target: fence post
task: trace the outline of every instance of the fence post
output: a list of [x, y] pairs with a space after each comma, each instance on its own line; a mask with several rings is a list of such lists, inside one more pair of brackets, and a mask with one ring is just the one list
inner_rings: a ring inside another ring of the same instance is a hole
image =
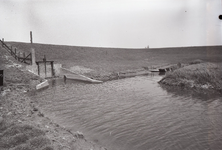
[[38, 67], [38, 74], [40, 77], [40, 71], [39, 62], [36, 62], [36, 63]]
[[51, 72], [53, 78], [55, 74], [54, 72], [53, 63], [53, 61], [51, 61], [51, 62]]
[[46, 66], [46, 56], [44, 54], [43, 63], [44, 61], [45, 73], [45, 77], [47, 77]]
[[36, 64], [35, 53], [35, 49], [33, 47], [31, 50], [31, 64], [34, 65]]
[[32, 31], [30, 31], [30, 39], [31, 45], [33, 42], [32, 35]]

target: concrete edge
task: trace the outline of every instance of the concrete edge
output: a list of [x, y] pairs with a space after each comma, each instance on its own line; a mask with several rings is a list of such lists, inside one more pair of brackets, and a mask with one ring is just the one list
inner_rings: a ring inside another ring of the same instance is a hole
[[69, 72], [69, 73], [64, 74], [64, 77], [65, 75], [67, 79], [79, 80], [80, 81], [85, 81], [93, 83], [102, 83], [103, 81], [92, 79], [83, 75], [78, 74], [68, 69], [61, 67], [61, 69], [63, 69]]
[[75, 80], [87, 82], [94, 83], [101, 83], [104, 81], [95, 80], [90, 78], [84, 77], [78, 75], [70, 74], [64, 74], [64, 75], [66, 78], [67, 79]]
[[45, 81], [37, 85], [36, 86], [36, 90], [42, 89], [49, 86], [48, 80], [45, 80]]

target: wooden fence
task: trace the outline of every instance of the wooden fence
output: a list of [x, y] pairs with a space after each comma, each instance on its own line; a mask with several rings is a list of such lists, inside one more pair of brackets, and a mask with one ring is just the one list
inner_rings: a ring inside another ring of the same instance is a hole
[[21, 62], [28, 64], [32, 64], [32, 57], [30, 52], [27, 56], [25, 52], [22, 52], [24, 53], [17, 51], [17, 48], [13, 48], [12, 46], [8, 46], [3, 40], [0, 40], [2, 47], [6, 49], [15, 59]]

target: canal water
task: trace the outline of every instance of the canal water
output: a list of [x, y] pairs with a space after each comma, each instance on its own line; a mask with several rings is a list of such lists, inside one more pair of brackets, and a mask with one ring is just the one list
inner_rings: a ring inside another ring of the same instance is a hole
[[105, 147], [109, 150], [218, 150], [222, 149], [222, 100], [221, 96], [205, 93], [199, 94], [192, 92], [188, 92], [181, 89], [175, 89], [171, 90], [161, 87], [157, 82], [163, 77], [159, 76], [141, 76], [137, 77], [111, 81], [100, 84], [89, 84], [78, 82], [72, 82], [67, 80], [65, 85], [63, 82], [54, 81], [51, 87], [38, 93], [32, 97], [37, 99], [41, 102], [44, 113], [61, 125], [72, 130], [73, 132], [78, 131], [82, 132], [88, 139]]

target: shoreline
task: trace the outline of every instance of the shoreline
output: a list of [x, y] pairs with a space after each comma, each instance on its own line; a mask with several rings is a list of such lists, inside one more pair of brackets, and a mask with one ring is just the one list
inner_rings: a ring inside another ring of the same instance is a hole
[[186, 89], [192, 89], [196, 91], [197, 92], [218, 92], [222, 94], [222, 79], [221, 77], [222, 73], [222, 69], [220, 65], [214, 63], [204, 62], [199, 62], [201, 63], [190, 64], [175, 70], [172, 72], [167, 73], [165, 77], [159, 81], [159, 84], [164, 85], [169, 87], [178, 87]]
[[[56, 150], [61, 149], [65, 150], [78, 149], [86, 149], [103, 150], [107, 149], [97, 144], [87, 140], [81, 132], [77, 131], [73, 133], [69, 130], [61, 126], [46, 116], [42, 112], [40, 107], [38, 107], [38, 102], [33, 101], [29, 95], [30, 94], [35, 91], [35, 86], [43, 81], [41, 78], [31, 73], [25, 69], [24, 65], [20, 63], [15, 60], [10, 56], [5, 53], [5, 55], [0, 56], [0, 68], [4, 70], [5, 74], [5, 80], [4, 84], [1, 88], [0, 93], [1, 102], [0, 103], [0, 110], [1, 114], [0, 119], [0, 123], [1, 133], [6, 133], [5, 137], [12, 138], [12, 139], [17, 135], [11, 134], [6, 134], [12, 130], [11, 127], [12, 125], [13, 129], [19, 130], [24, 127], [31, 128], [31, 134], [36, 134], [35, 131], [41, 132], [41, 136], [29, 136], [23, 140], [19, 139], [21, 142], [14, 143], [14, 145], [10, 144], [10, 141], [7, 146], [7, 144], [0, 144], [0, 148], [8, 148], [9, 146], [15, 148], [23, 148], [32, 149], [30, 144], [33, 140], [40, 139], [40, 140], [45, 139], [46, 143], [39, 141], [42, 147], [40, 148], [36, 145], [39, 149], [49, 150], [54, 149]], [[9, 141], [4, 141], [4, 138], [0, 140], [0, 143], [6, 143]], [[9, 127], [2, 128], [7, 125]], [[26, 137], [26, 134], [22, 135]]]
[[[69, 150], [72, 149], [84, 149], [103, 150], [107, 150], [106, 148], [101, 146], [96, 143], [87, 140], [81, 132], [77, 131], [74, 133], [64, 127], [61, 126], [55, 122], [43, 113], [40, 108], [38, 102], [32, 100], [29, 94], [36, 91], [35, 87], [43, 81], [45, 80], [25, 69], [27, 68], [22, 64], [13, 59], [14, 58], [6, 53], [0, 59], [4, 62], [1, 66], [5, 71], [7, 75], [5, 81], [5, 85], [1, 88], [0, 95], [1, 99], [4, 99], [5, 104], [1, 104], [5, 109], [0, 109], [1, 115], [3, 122], [9, 124], [13, 124], [17, 128], [20, 126], [27, 125], [37, 129], [44, 132], [43, 137], [51, 142], [48, 143], [48, 148], [55, 149], [61, 149], [61, 148]], [[133, 69], [119, 72], [115, 73], [114, 72], [103, 75], [98, 76], [98, 75], [86, 73], [87, 76], [96, 79], [100, 79], [105, 82], [108, 81], [149, 74], [152, 73], [146, 68], [141, 68], [139, 69]], [[14, 145], [17, 147], [20, 145]], [[29, 139], [32, 140], [32, 138]]]

